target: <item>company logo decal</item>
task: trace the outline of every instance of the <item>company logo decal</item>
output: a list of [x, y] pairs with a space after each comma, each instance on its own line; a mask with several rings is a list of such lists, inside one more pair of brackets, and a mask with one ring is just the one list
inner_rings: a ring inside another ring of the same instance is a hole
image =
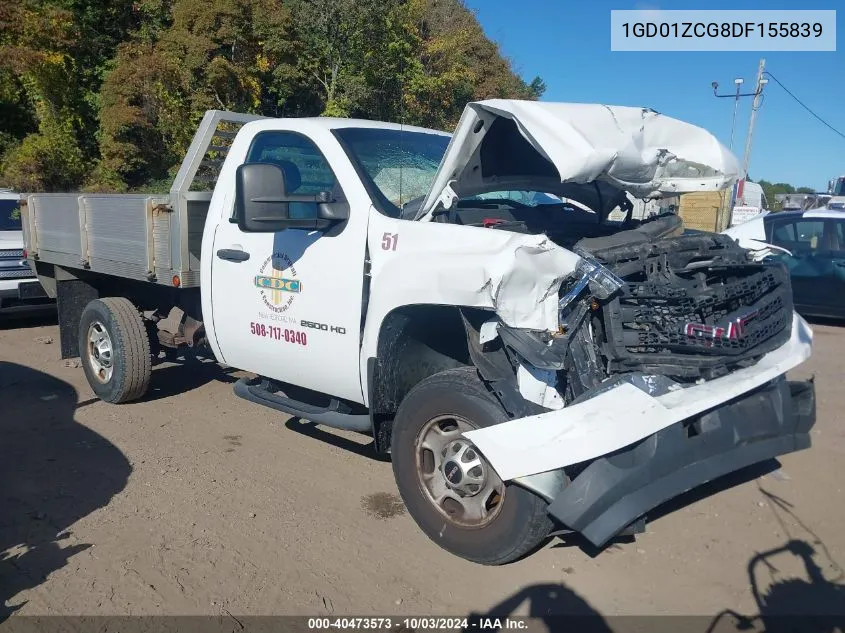
[[278, 314], [287, 311], [295, 300], [296, 295], [302, 292], [302, 282], [297, 277], [297, 273], [292, 261], [286, 253], [276, 253], [265, 259], [260, 268], [259, 273], [254, 278], [254, 285], [258, 289], [263, 302], [269, 309]]

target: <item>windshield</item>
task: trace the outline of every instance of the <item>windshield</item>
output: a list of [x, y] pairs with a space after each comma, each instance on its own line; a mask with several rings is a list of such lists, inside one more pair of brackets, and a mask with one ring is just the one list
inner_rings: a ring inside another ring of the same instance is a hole
[[377, 204], [388, 216], [399, 217], [401, 208], [408, 202], [425, 197], [428, 193], [439, 165], [450, 140], [450, 136], [431, 133], [401, 131], [396, 129], [356, 128], [340, 128], [335, 132]]
[[9, 230], [21, 230], [21, 224], [19, 204], [17, 200], [4, 199], [0, 201], [0, 230], [4, 231]]
[[835, 181], [833, 190], [832, 194], [835, 196], [845, 196], [845, 178], [841, 178]]

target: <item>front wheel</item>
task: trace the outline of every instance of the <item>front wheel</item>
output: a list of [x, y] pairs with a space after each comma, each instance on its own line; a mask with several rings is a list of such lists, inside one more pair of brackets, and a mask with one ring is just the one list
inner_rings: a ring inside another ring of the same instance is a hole
[[84, 309], [80, 320], [79, 345], [82, 364], [89, 384], [98, 397], [106, 402], [120, 403], [138, 399], [146, 393], [151, 376], [151, 357], [149, 337], [144, 322], [135, 306], [127, 299], [120, 297], [111, 297], [92, 301]]
[[504, 564], [519, 559], [540, 545], [550, 533], [552, 523], [546, 512], [546, 502], [526, 489], [503, 483], [484, 458], [461, 433], [507, 421], [507, 415], [479, 378], [474, 366], [443, 371], [423, 380], [410, 391], [401, 403], [393, 424], [391, 450], [394, 474], [400, 494], [410, 514], [428, 537], [447, 551], [471, 561], [489, 565]]

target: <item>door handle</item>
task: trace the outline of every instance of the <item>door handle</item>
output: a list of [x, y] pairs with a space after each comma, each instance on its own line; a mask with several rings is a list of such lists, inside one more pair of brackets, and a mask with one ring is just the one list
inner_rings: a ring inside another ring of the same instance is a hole
[[229, 261], [238, 262], [246, 261], [250, 258], [250, 254], [242, 250], [232, 249], [219, 249], [217, 253], [218, 258]]

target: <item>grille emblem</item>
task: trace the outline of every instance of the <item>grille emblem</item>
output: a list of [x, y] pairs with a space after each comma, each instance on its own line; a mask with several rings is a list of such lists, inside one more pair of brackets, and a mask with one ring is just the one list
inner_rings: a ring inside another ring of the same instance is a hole
[[743, 336], [747, 325], [760, 314], [758, 310], [747, 313], [731, 321], [726, 327], [710, 325], [698, 323], [687, 323], [684, 328], [685, 334], [690, 337], [712, 339], [738, 340]]

